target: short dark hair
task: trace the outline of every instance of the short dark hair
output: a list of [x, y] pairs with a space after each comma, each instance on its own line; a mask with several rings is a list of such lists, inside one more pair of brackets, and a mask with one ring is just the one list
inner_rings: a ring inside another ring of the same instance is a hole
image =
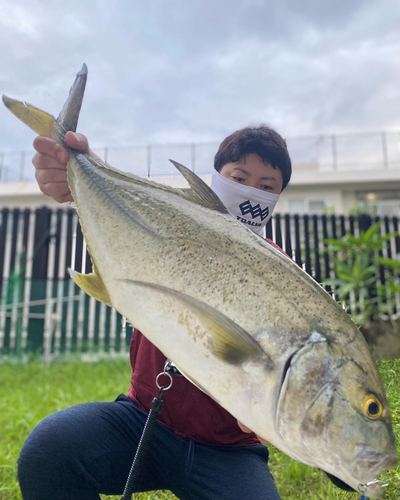
[[286, 187], [289, 182], [292, 171], [291, 161], [288, 152], [286, 142], [278, 133], [265, 125], [261, 125], [256, 127], [249, 126], [235, 132], [230, 135], [223, 140], [214, 158], [214, 167], [219, 173], [225, 164], [230, 163], [235, 163], [241, 160], [247, 155], [252, 154], [256, 154], [265, 162], [270, 163], [273, 167], [278, 169], [282, 172], [283, 182], [282, 190]]

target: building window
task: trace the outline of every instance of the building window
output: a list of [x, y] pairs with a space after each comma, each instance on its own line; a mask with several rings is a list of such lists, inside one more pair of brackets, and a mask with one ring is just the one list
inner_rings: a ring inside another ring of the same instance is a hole
[[289, 199], [286, 203], [286, 208], [288, 213], [296, 214], [300, 214], [311, 213], [319, 214], [323, 213], [324, 207], [325, 209], [326, 204], [324, 199]]
[[400, 190], [376, 190], [374, 191], [362, 191], [356, 192], [356, 199], [366, 207], [372, 214], [382, 216], [400, 216]]

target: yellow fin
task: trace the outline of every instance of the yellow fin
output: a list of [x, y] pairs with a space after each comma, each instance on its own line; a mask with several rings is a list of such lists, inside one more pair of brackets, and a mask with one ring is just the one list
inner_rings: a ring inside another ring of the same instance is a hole
[[103, 281], [99, 275], [94, 272], [87, 275], [82, 274], [75, 271], [71, 269], [69, 269], [70, 276], [78, 287], [79, 287], [84, 291], [90, 296], [99, 301], [104, 303], [109, 306], [112, 306], [110, 298], [106, 288]]
[[13, 99], [3, 95], [2, 98], [4, 104], [13, 114], [34, 131], [41, 136], [46, 137], [50, 137], [55, 123], [55, 118], [51, 115], [37, 108], [30, 104]]

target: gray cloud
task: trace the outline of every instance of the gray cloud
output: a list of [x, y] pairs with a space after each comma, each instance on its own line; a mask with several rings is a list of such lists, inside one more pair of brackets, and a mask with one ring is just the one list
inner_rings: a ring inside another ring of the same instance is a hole
[[[399, 99], [400, 55], [400, 1], [349, 1], [288, 0], [277, 2], [257, 0], [236, 3], [226, 0], [187, 2], [180, 0], [142, 2], [123, 0], [112, 2], [89, 0], [85, 2], [3, 0], [0, 20], [1, 92], [25, 100], [55, 114], [59, 112], [75, 75], [84, 61], [89, 65], [89, 78], [79, 129], [88, 136], [93, 145], [125, 145], [168, 142], [217, 141], [234, 130], [249, 124], [268, 123], [285, 136], [367, 130], [400, 129]], [[0, 112], [0, 150], [29, 149], [34, 136], [3, 108]]]

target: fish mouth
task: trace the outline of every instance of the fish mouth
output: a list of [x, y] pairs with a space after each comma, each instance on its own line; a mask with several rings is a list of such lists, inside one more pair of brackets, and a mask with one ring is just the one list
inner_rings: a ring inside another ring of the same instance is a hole
[[394, 468], [397, 463], [398, 459], [397, 455], [388, 454], [366, 450], [364, 449], [359, 452], [355, 457], [351, 469], [352, 474], [356, 477], [362, 477], [366, 475], [365, 471], [368, 471], [368, 477], [375, 477], [379, 474], [390, 469]]
[[384, 482], [378, 479], [374, 479], [366, 483], [360, 483], [358, 486], [357, 491], [363, 495], [365, 495], [371, 498], [375, 498], [379, 499], [384, 495], [385, 489], [389, 484]]
[[384, 495], [384, 490], [387, 484], [377, 478], [378, 475], [394, 467], [397, 463], [398, 459], [397, 455], [372, 451], [367, 449], [363, 449], [355, 456], [350, 471], [354, 478], [359, 478], [360, 482], [357, 487], [357, 491], [362, 494], [372, 498], [380, 498]]

